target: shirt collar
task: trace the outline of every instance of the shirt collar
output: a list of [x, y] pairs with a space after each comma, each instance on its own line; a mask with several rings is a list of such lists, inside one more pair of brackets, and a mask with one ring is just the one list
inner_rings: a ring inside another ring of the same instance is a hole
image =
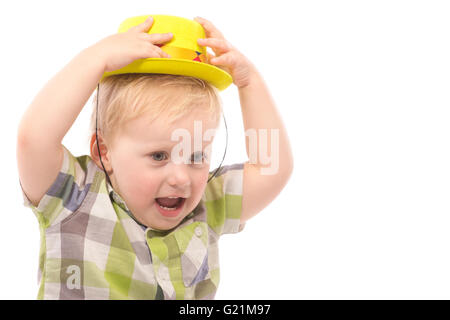
[[143, 230], [147, 229], [149, 227], [145, 227], [147, 226], [141, 224], [134, 216], [131, 212], [123, 199], [118, 193], [114, 191], [113, 187], [111, 186], [109, 182], [106, 183], [108, 193], [111, 200], [112, 201], [113, 201], [123, 210], [139, 225], [140, 225]]
[[107, 190], [110, 197], [113, 201], [119, 205], [122, 209], [128, 213], [132, 212], [128, 209], [128, 208], [125, 202], [120, 195], [116, 192], [114, 190], [110, 184], [111, 183], [107, 182]]

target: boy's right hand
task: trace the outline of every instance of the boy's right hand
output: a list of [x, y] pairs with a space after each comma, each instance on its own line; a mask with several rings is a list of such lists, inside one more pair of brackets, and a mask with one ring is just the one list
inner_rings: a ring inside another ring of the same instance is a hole
[[105, 72], [108, 72], [116, 70], [126, 66], [135, 60], [147, 58], [169, 58], [170, 56], [154, 44], [162, 44], [171, 40], [173, 36], [173, 33], [147, 34], [153, 22], [153, 18], [149, 17], [147, 20], [140, 24], [131, 28], [125, 32], [112, 35], [105, 38], [93, 45], [97, 53], [104, 59], [105, 67]]

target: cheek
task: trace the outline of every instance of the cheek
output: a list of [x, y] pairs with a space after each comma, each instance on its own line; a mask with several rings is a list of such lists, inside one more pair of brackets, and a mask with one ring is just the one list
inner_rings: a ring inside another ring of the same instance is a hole
[[116, 176], [120, 188], [123, 193], [127, 194], [127, 198], [132, 199], [138, 202], [144, 201], [148, 201], [148, 198], [153, 196], [156, 191], [156, 181], [159, 179], [147, 169], [142, 167], [142, 163], [130, 161], [122, 167], [122, 170], [118, 170]]
[[133, 174], [133, 178], [134, 184], [133, 189], [136, 194], [142, 196], [146, 198], [147, 203], [150, 197], [152, 199], [157, 196], [158, 190], [161, 183], [162, 178], [159, 173], [154, 171], [155, 170], [145, 170], [136, 170]]
[[196, 197], [200, 200], [201, 196], [203, 193], [207, 183], [208, 175], [208, 171], [206, 170], [207, 171], [202, 171], [195, 175], [195, 177], [192, 182], [193, 184], [192, 186], [196, 193]]

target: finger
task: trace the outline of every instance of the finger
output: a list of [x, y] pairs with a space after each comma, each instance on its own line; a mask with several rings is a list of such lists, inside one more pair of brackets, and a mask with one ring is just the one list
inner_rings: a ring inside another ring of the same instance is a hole
[[145, 45], [145, 50], [143, 54], [142, 58], [167, 58], [166, 53], [164, 52], [159, 48], [148, 43], [146, 47]]
[[211, 57], [210, 62], [210, 64], [217, 66], [232, 66], [234, 62], [234, 60], [232, 52], [230, 52], [225, 54], [224, 54], [217, 57]]
[[216, 57], [211, 57], [210, 61], [209, 62], [210, 64], [219, 68], [225, 71], [230, 74], [232, 74], [231, 68], [233, 67], [233, 61], [232, 52], [227, 53], [227, 54]]
[[154, 46], [154, 50], [159, 54], [161, 58], [170, 58], [170, 55], [169, 55], [160, 48], [156, 46]]
[[208, 38], [206, 39], [198, 39], [198, 44], [202, 46], [206, 46], [211, 47], [214, 51], [218, 52], [225, 53], [231, 50], [231, 46], [223, 39], [212, 38]]
[[149, 30], [153, 23], [153, 17], [149, 16], [145, 21], [138, 25], [130, 28], [127, 32], [146, 32]]
[[146, 32], [141, 32], [137, 34], [138, 39], [147, 41], [148, 42], [156, 41], [155, 39], [163, 38], [165, 37], [170, 38], [172, 37], [170, 33], [158, 34], [150, 34]]
[[149, 57], [160, 58], [170, 58], [170, 55], [168, 54], [159, 47], [156, 45], [154, 45], [150, 42], [144, 42], [142, 44], [149, 56]]
[[209, 63], [210, 63], [210, 60], [216, 57], [215, 55], [211, 54], [208, 52], [206, 52], [206, 62]]
[[206, 37], [211, 38], [217, 38], [224, 39], [224, 37], [220, 31], [209, 21], [203, 18], [199, 17], [195, 17], [194, 20], [201, 24], [203, 27], [205, 31]]
[[173, 34], [171, 33], [156, 33], [154, 34], [149, 34], [149, 38], [148, 36], [149, 41], [153, 44], [164, 44], [164, 43], [169, 41], [172, 40], [173, 36]]
[[149, 34], [145, 32], [141, 32], [137, 34], [137, 37], [142, 40], [149, 41], [152, 39], [150, 34]]

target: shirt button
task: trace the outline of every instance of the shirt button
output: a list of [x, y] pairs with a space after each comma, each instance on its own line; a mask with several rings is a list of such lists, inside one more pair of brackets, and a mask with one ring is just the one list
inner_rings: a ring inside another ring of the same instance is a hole
[[195, 235], [198, 237], [201, 237], [203, 232], [202, 231], [201, 227], [197, 226], [199, 227], [196, 227], [194, 233], [195, 231]]

